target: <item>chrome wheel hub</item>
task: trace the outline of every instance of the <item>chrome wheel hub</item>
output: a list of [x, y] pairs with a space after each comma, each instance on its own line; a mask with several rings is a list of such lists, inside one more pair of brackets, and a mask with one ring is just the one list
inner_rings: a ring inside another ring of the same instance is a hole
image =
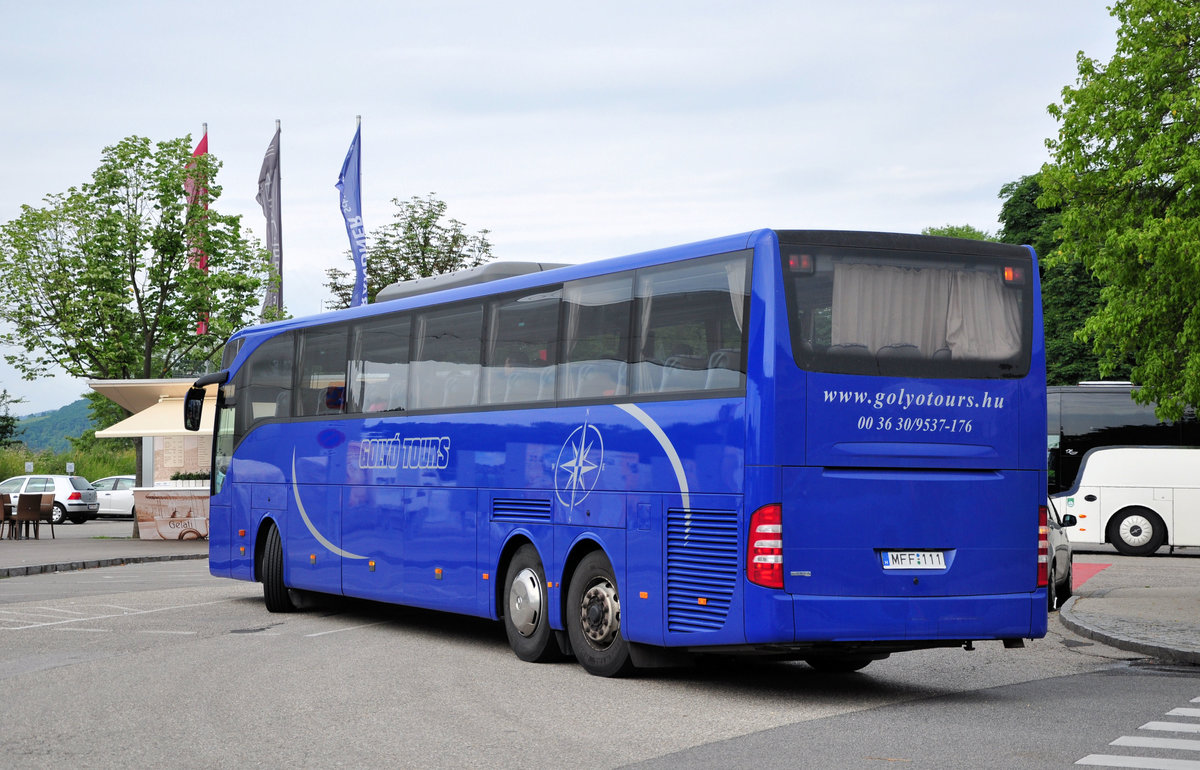
[[514, 580], [509, 593], [507, 610], [511, 623], [521, 636], [529, 638], [536, 630], [542, 615], [543, 599], [543, 588], [538, 575], [529, 567], [520, 571]]
[[613, 642], [620, 628], [620, 608], [619, 599], [614, 586], [605, 579], [597, 579], [590, 584], [583, 596], [580, 608], [580, 619], [582, 630], [589, 644], [595, 648], [603, 650]]

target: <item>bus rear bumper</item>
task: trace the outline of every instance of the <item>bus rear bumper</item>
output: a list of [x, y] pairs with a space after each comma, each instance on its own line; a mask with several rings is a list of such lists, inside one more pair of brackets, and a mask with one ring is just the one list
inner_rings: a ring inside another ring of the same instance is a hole
[[1038, 638], [1045, 636], [1047, 628], [1047, 604], [1045, 588], [1030, 593], [972, 596], [936, 597], [878, 597], [802, 596], [768, 592], [770, 596], [747, 597], [746, 630], [748, 643], [832, 643], [889, 641], [935, 643], [927, 646], [980, 640]]

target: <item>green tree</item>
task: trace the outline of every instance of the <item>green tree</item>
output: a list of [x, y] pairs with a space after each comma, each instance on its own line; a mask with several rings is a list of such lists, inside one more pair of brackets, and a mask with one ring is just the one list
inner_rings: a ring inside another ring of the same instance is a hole
[[922, 235], [927, 235], [960, 238], [974, 240], [995, 240], [994, 236], [970, 225], [952, 225], [948, 224], [940, 227], [930, 227], [924, 228], [921, 232]]
[[[1101, 378], [1098, 356], [1083, 336], [1084, 325], [1099, 303], [1100, 285], [1079, 259], [1063, 251], [1057, 235], [1061, 214], [1057, 207], [1041, 208], [1037, 203], [1043, 192], [1038, 175], [1029, 175], [1003, 185], [998, 196], [1003, 200], [999, 217], [1002, 227], [998, 237], [1002, 242], [1031, 245], [1039, 257], [1047, 362], [1047, 379], [1049, 385], [1069, 385]], [[1108, 373], [1113, 378], [1128, 378], [1128, 364]]]
[[[150, 139], [131, 137], [103, 150], [101, 163], [87, 184], [45, 197], [43, 207], [23, 206], [20, 215], [0, 228], [0, 290], [10, 301], [0, 306], [0, 317], [12, 327], [0, 340], [24, 351], [5, 358], [29, 380], [58, 367], [75, 377], [106, 379], [149, 378], [193, 375], [198, 367], [215, 358], [228, 334], [254, 319], [268, 271], [266, 252], [244, 234], [238, 217], [222, 213], [213, 206], [221, 192], [215, 181], [220, 164], [211, 154], [192, 159], [190, 136], [151, 145]], [[207, 257], [207, 273], [192, 265], [200, 252]], [[196, 334], [199, 319], [207, 318], [208, 334]], [[194, 180], [196, 192], [189, 197], [185, 187]]]
[[10, 407], [16, 404], [23, 403], [24, 399], [20, 398], [12, 399], [5, 388], [0, 393], [0, 448], [6, 448], [14, 446], [20, 443], [18, 438], [21, 432], [18, 423], [18, 418], [10, 414]]
[[102, 444], [107, 451], [119, 451], [123, 449], [130, 449], [140, 453], [141, 445], [140, 439], [130, 438], [117, 438], [97, 439], [94, 434], [121, 421], [128, 416], [127, 410], [104, 395], [91, 391], [83, 395], [88, 403], [88, 415], [94, 427], [87, 429], [79, 437], [69, 437], [68, 442], [74, 451], [82, 453], [92, 451]]
[[1110, 11], [1119, 21], [1115, 54], [1106, 65], [1078, 53], [1076, 85], [1063, 88], [1062, 102], [1048, 108], [1060, 124], [1057, 136], [1046, 141], [1053, 160], [1042, 169], [1043, 205], [1061, 207], [1060, 231], [1063, 251], [1076, 255], [1101, 284], [1100, 304], [1085, 324], [1084, 333], [1094, 342], [1103, 374], [1115, 373], [1124, 362], [1132, 360], [1131, 380], [1143, 386], [1136, 397], [1144, 403], [1157, 402], [1160, 417], [1178, 419], [1186, 406], [1200, 404], [1200, 306], [1195, 297], [1200, 277], [1200, 4], [1196, 0], [1117, 0]]
[[[487, 238], [488, 230], [484, 229], [473, 235], [466, 233], [464, 223], [454, 219], [441, 223], [448, 205], [431, 194], [424, 198], [414, 196], [408, 200], [392, 199], [397, 209], [393, 221], [371, 232], [367, 253], [366, 288], [367, 302], [374, 302], [379, 291], [391, 283], [450, 272], [482, 265], [491, 258], [491, 245]], [[350, 307], [355, 274], [335, 268], [326, 271], [329, 282], [324, 284], [334, 296], [334, 307]]]

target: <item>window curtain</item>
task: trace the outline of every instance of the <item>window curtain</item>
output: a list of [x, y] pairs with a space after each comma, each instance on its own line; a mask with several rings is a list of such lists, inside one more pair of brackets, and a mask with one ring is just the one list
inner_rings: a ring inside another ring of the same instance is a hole
[[888, 266], [837, 262], [834, 267], [831, 343], [835, 345], [863, 345], [872, 353], [890, 345], [915, 345], [926, 358], [943, 349], [949, 349], [953, 359], [1004, 359], [1013, 355], [1020, 349], [1020, 318], [1019, 295], [1006, 290], [994, 272]]
[[743, 257], [726, 263], [724, 267], [726, 275], [728, 289], [734, 315], [738, 329], [742, 331], [745, 302], [745, 290], [747, 267], [747, 259]]

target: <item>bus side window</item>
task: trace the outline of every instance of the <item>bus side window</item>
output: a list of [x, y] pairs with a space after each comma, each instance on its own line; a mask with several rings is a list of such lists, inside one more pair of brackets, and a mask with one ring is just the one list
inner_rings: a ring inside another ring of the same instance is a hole
[[640, 270], [637, 275], [637, 334], [634, 393], [682, 393], [742, 388], [746, 382], [742, 357], [746, 309], [748, 253], [722, 255]]
[[410, 369], [411, 380], [409, 398], [413, 409], [450, 409], [478, 404], [480, 372], [483, 308], [479, 302], [434, 308], [416, 316], [417, 329], [414, 339], [417, 346]]
[[339, 414], [344, 411], [345, 403], [344, 395], [347, 366], [347, 327], [340, 326], [320, 327], [305, 331], [300, 337], [298, 386], [299, 398], [294, 404], [297, 416]]
[[630, 308], [632, 300], [633, 273], [629, 272], [568, 283], [563, 288], [564, 322], [562, 346], [563, 352], [558, 377], [559, 399], [587, 399], [610, 398], [626, 394], [630, 335]]
[[411, 319], [406, 315], [393, 315], [364, 322], [355, 328], [348, 374], [349, 401], [348, 410], [358, 413], [399, 412], [407, 409], [409, 346]]
[[286, 333], [266, 341], [252, 352], [239, 376], [242, 380], [237, 387], [235, 430], [235, 439], [245, 435], [254, 423], [261, 420], [275, 418], [286, 418], [290, 416], [294, 346], [294, 336]]
[[540, 289], [534, 293], [503, 297], [488, 303], [488, 335], [485, 345], [482, 404], [525, 403], [553, 399], [553, 389], [543, 392], [541, 385], [544, 376], [553, 376], [558, 340], [559, 306], [562, 291], [556, 289]]

